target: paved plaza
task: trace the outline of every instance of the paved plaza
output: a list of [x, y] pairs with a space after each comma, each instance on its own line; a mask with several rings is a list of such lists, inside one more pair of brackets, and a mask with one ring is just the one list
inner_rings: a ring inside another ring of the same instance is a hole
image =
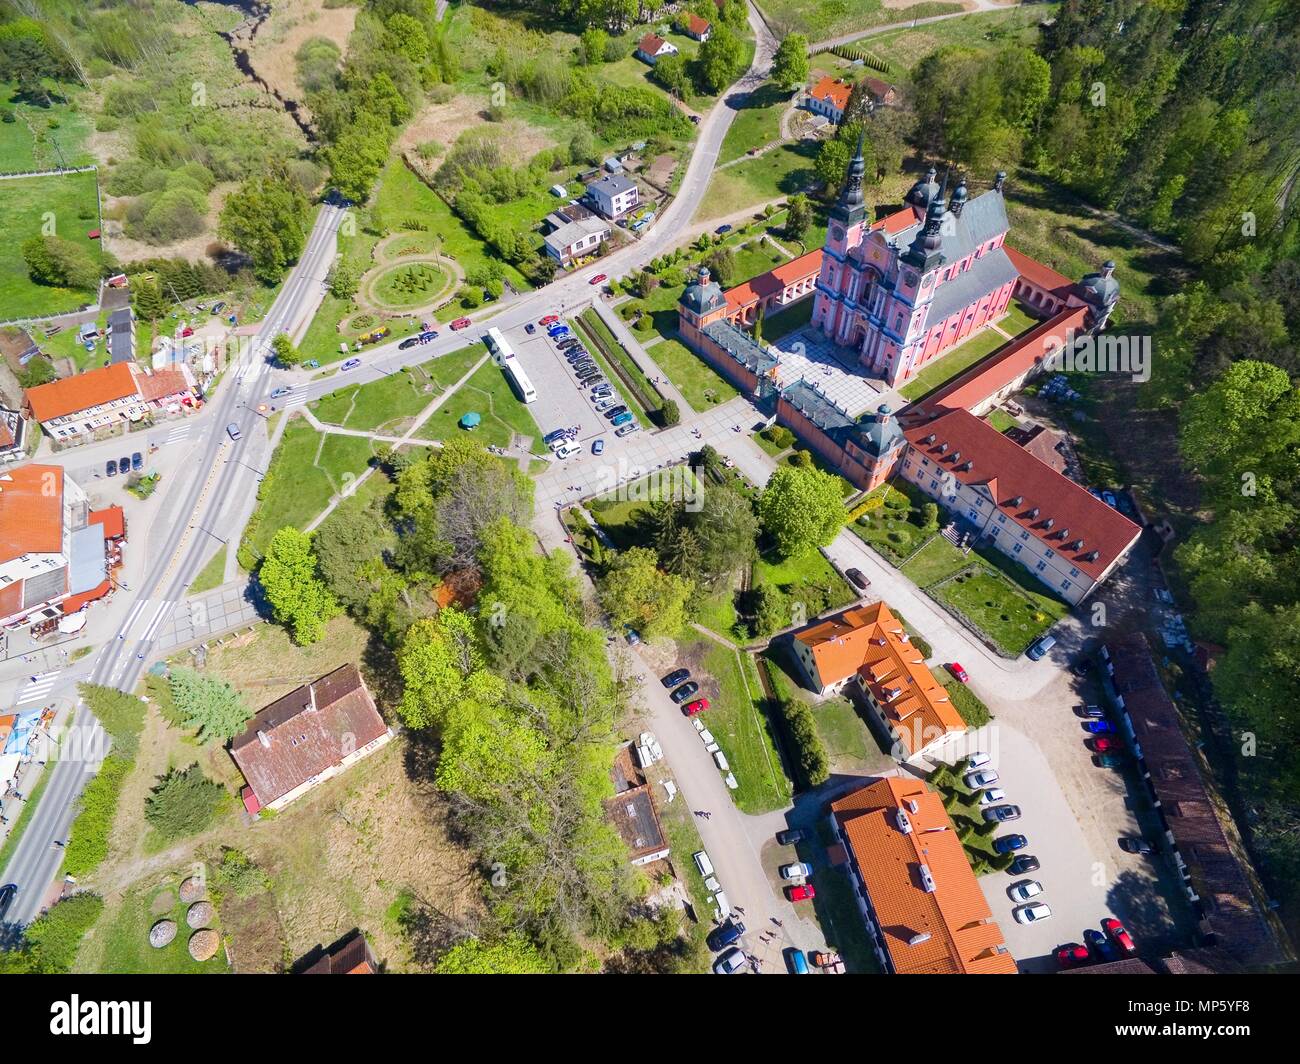
[[883, 382], [864, 377], [860, 368], [852, 368], [853, 351], [831, 342], [813, 327], [805, 327], [767, 345], [780, 354], [779, 382], [783, 389], [802, 380], [851, 418], [878, 407], [882, 395], [888, 391]]

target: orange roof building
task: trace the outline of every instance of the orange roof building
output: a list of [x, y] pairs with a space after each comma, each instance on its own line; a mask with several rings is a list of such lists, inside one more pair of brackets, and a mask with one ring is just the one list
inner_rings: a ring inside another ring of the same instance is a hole
[[939, 794], [921, 780], [904, 777], [881, 778], [831, 804], [831, 822], [848, 856], [856, 896], [882, 966], [889, 974], [1016, 974], [1017, 967], [1006, 946]]
[[710, 21], [694, 13], [688, 12], [683, 23], [686, 34], [701, 42], [707, 40], [711, 31]]
[[179, 407], [191, 393], [193, 382], [187, 366], [149, 374], [133, 362], [119, 362], [28, 389], [25, 396], [25, 410], [56, 441], [66, 441], [93, 434], [100, 429], [142, 419], [152, 408]]
[[809, 91], [807, 103], [808, 108], [816, 113], [822, 114], [838, 124], [841, 121], [853, 87], [851, 83], [824, 75]]
[[898, 760], [912, 760], [967, 728], [947, 692], [925, 665], [922, 653], [911, 643], [904, 627], [882, 600], [869, 605], [851, 608], [794, 633], [794, 652], [812, 688], [824, 695], [841, 691], [850, 681], [856, 684], [881, 726], [893, 740]]
[[86, 501], [84, 493], [59, 465], [29, 464], [0, 471], [0, 624], [12, 626], [65, 598], [70, 592], [71, 534], [86, 525]]

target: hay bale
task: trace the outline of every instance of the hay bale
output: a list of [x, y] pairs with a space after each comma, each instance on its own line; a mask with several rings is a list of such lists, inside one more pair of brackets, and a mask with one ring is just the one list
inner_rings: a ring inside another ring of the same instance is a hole
[[150, 945], [154, 948], [161, 948], [169, 944], [176, 938], [177, 926], [174, 920], [168, 919], [160, 919], [151, 928], [148, 936]]
[[216, 954], [219, 944], [219, 936], [215, 930], [208, 928], [196, 930], [189, 940], [188, 947], [191, 956], [198, 962], [202, 962], [212, 958]]
[[183, 903], [190, 904], [203, 898], [205, 891], [205, 886], [202, 880], [196, 876], [190, 876], [182, 882], [179, 889], [180, 898]]
[[211, 922], [214, 914], [214, 909], [211, 903], [207, 901], [199, 901], [190, 906], [187, 912], [186, 919], [188, 926], [195, 929], [203, 928]]

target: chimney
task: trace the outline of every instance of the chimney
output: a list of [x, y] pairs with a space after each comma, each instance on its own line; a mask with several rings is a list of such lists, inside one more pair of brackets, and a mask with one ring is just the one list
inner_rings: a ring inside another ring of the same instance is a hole
[[269, 748], [271, 744], [264, 730], [258, 729], [256, 734], [259, 742], [264, 748]]
[[304, 706], [304, 710], [310, 712], [314, 712], [318, 709], [313, 682], [307, 685], [308, 693], [308, 701]]

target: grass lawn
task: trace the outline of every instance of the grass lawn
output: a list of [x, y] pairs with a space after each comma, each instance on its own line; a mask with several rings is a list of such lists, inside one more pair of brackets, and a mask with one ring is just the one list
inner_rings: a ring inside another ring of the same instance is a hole
[[[105, 914], [108, 921], [93, 929], [86, 944], [86, 949], [99, 951], [99, 958], [95, 970], [117, 974], [222, 974], [228, 971], [224, 952], [220, 947], [214, 957], [202, 963], [196, 962], [190, 955], [187, 947], [192, 931], [185, 922], [187, 906], [180, 902], [177, 887], [188, 872], [179, 872], [147, 888], [132, 890], [125, 894], [115, 912]], [[156, 921], [165, 917], [177, 923], [177, 933], [172, 942], [161, 948], [153, 948], [148, 941], [148, 931]], [[214, 926], [217, 922], [215, 917], [205, 926]]]
[[1022, 302], [1013, 299], [1005, 316], [996, 323], [1002, 330], [1013, 336], [1018, 336], [1042, 323], [1041, 319], [1029, 313]]
[[724, 139], [717, 161], [719, 165], [744, 156], [750, 149], [762, 147], [780, 138], [780, 119], [791, 103], [791, 95], [781, 91], [775, 84], [768, 82], [750, 94], [743, 102]]
[[40, 235], [47, 225], [53, 225], [53, 234], [84, 248], [98, 265], [103, 259], [100, 241], [87, 239], [87, 232], [99, 228], [96, 172], [85, 172], [4, 181], [0, 193], [0, 288], [0, 318], [52, 315], [74, 310], [94, 300], [95, 289], [78, 290], [37, 284], [31, 278], [20, 248], [24, 241]]
[[899, 390], [900, 396], [910, 401], [920, 400], [959, 375], [1008, 342], [1006, 338], [994, 330], [985, 328], [927, 366], [911, 381]]
[[339, 390], [325, 396], [311, 407], [320, 421], [352, 429], [381, 432], [388, 435], [401, 435], [409, 426], [411, 420], [433, 400], [441, 389], [431, 379], [428, 370], [434, 361], [418, 366], [405, 368], [376, 381]]
[[188, 594], [195, 594], [211, 590], [219, 586], [223, 583], [227, 551], [227, 546], [223, 545], [211, 559], [204, 566], [188, 589]]
[[937, 674], [941, 684], [948, 692], [954, 706], [965, 723], [972, 728], [979, 728], [990, 722], [992, 715], [986, 704], [975, 695], [968, 686], [950, 675]]
[[373, 453], [370, 441], [363, 438], [329, 435], [318, 432], [303, 418], [294, 418], [287, 425], [259, 489], [259, 503], [247, 527], [240, 547], [242, 564], [247, 568], [260, 559], [275, 532], [286, 526], [303, 528], [325, 509], [333, 495], [343, 490], [347, 482], [365, 469]]
[[669, 338], [657, 343], [647, 350], [648, 354], [678, 389], [694, 410], [702, 411], [710, 405], [726, 402], [738, 394], [735, 388], [715, 371], [702, 359], [677, 340]]
[[902, 568], [902, 572], [918, 586], [923, 588], [957, 573], [971, 564], [972, 558], [965, 556], [948, 540], [935, 534]]
[[93, 116], [82, 106], [83, 92], [67, 87], [59, 88], [64, 97], [54, 96], [47, 100], [22, 95], [14, 82], [0, 82], [0, 101], [13, 109], [16, 121], [0, 123], [0, 167], [5, 172], [22, 172], [89, 165], [96, 160], [86, 148], [86, 141], [93, 128]]
[[819, 147], [819, 142], [800, 141], [784, 144], [754, 159], [750, 159], [714, 173], [694, 220], [698, 222], [733, 215], [743, 210], [809, 190], [816, 182], [813, 166]]
[[772, 457], [780, 457], [792, 448], [789, 447], [781, 447], [767, 438], [763, 433], [766, 430], [761, 430], [752, 434], [751, 437], [756, 444]]
[[738, 628], [739, 623], [735, 606], [736, 590], [729, 582], [726, 587], [701, 598], [694, 619], [697, 623], [733, 643], [746, 638], [748, 634]]
[[1033, 641], [1064, 616], [1068, 609], [1065, 604], [1045, 594], [1032, 592], [1013, 582], [1010, 576], [991, 566], [979, 562], [936, 587], [926, 588], [927, 593], [965, 618], [967, 622], [988, 637], [1005, 653], [1018, 656]]
[[458, 426], [459, 418], [471, 411], [479, 413], [482, 419], [473, 433], [485, 445], [508, 446], [514, 434], [529, 438], [529, 445], [539, 454], [541, 433], [526, 406], [518, 400], [500, 368], [490, 361], [476, 371], [472, 377], [441, 405], [416, 434], [423, 438], [440, 440], [465, 431]]
[[870, 545], [896, 566], [916, 550], [933, 532], [925, 529], [921, 515], [922, 498], [913, 498], [889, 483], [872, 491], [872, 496], [884, 495], [887, 503], [865, 513], [850, 523], [849, 528], [861, 539]]
[[725, 755], [739, 786], [732, 794], [738, 808], [750, 815], [782, 808], [789, 803], [792, 793], [791, 783], [785, 775], [776, 748], [771, 724], [762, 711], [763, 694], [752, 658], [707, 640], [701, 647], [703, 668], [716, 684], [717, 696], [711, 696], [705, 722]]
[[988, 423], [999, 431], [1005, 433], [1008, 429], [1019, 427], [1020, 423], [1013, 417], [1000, 408], [995, 408], [988, 413], [985, 419]]
[[808, 324], [811, 319], [815, 301], [813, 297], [808, 297], [789, 308], [765, 317], [762, 324], [762, 336], [766, 342], [773, 343], [790, 333]]
[[763, 0], [761, 7], [768, 20], [787, 31], [805, 33], [812, 42], [845, 35], [877, 25], [903, 21], [961, 10], [959, 3], [921, 3], [909, 7], [900, 3], [886, 5], [880, 0], [842, 0], [838, 2], [807, 3], [802, 0]]
[[451, 278], [435, 263], [418, 262], [387, 267], [375, 280], [371, 291], [375, 300], [386, 308], [397, 310], [411, 309], [426, 306], [438, 299], [440, 294], [449, 288]]
[[471, 345], [459, 350], [449, 353], [423, 365], [421, 368], [427, 372], [430, 379], [442, 389], [446, 389], [462, 378], [480, 360], [489, 354], [483, 345]]
[[828, 609], [838, 608], [856, 600], [856, 594], [834, 568], [818, 550], [813, 550], [801, 556], [782, 560], [768, 555], [760, 555], [753, 567], [752, 585], [770, 584], [803, 603], [808, 619]]

